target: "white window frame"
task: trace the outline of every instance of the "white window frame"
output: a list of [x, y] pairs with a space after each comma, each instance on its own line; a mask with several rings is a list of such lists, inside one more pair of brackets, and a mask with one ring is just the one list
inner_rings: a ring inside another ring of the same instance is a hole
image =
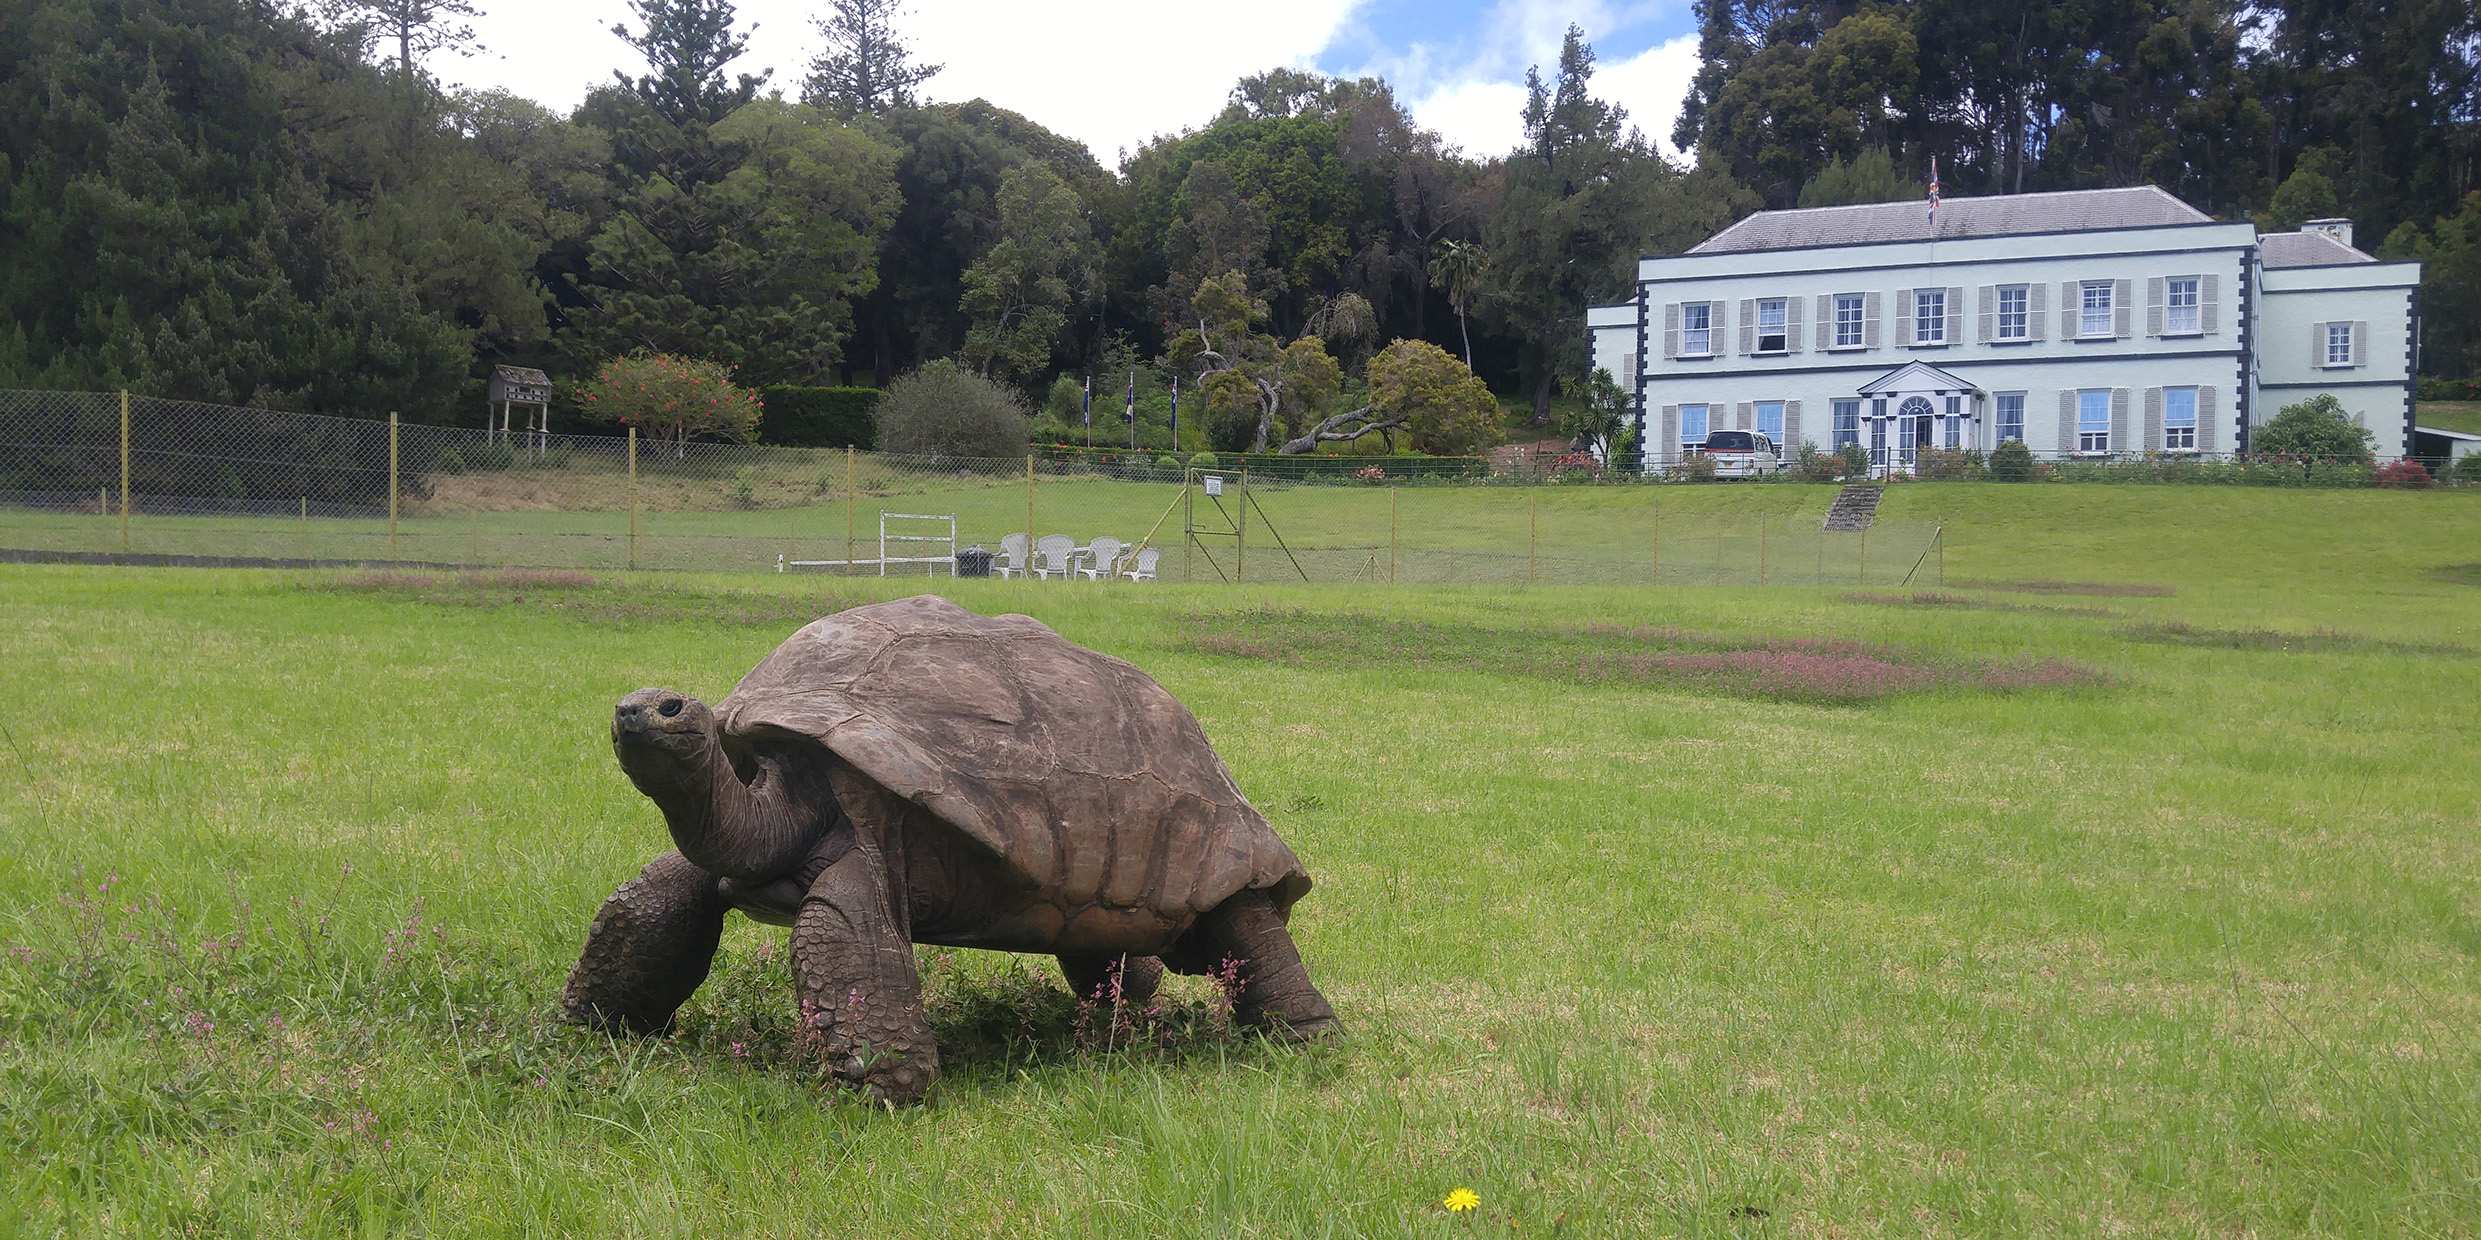
[[2326, 338], [2322, 366], [2326, 368], [2348, 368], [2352, 365], [2353, 324], [2349, 322], [2331, 322], [2325, 325]]
[[2027, 393], [2019, 391], [1994, 393], [1994, 414], [1997, 441], [2024, 440], [2025, 404]]
[[1855, 399], [1831, 401], [1831, 430], [1833, 450], [1840, 451], [1846, 444], [1858, 444], [1860, 440], [1861, 400]]
[[[1701, 453], [1711, 426], [1711, 415], [1714, 407], [1710, 404], [1684, 404], [1679, 406], [1680, 448], [1683, 455]], [[1698, 431], [1694, 436], [1690, 435], [1692, 411]]]
[[2116, 338], [2116, 327], [2114, 296], [2114, 281], [2107, 280], [2083, 281], [2080, 287], [2078, 334], [2079, 339]]
[[[2164, 388], [2163, 393], [2163, 450], [2167, 452], [2194, 452], [2197, 448], [2199, 405], [2199, 389], [2193, 386]], [[2185, 397], [2185, 424], [2179, 421], [2181, 400]]]
[[[1715, 302], [1686, 302], [1681, 305], [1680, 357], [1714, 357], [1713, 343]], [[1691, 326], [1692, 321], [1702, 321], [1702, 326]]]
[[1789, 343], [1787, 328], [1787, 298], [1764, 298], [1757, 301], [1756, 344], [1755, 352], [1763, 354], [1787, 352]]
[[1755, 431], [1768, 437], [1770, 441], [1779, 446], [1784, 442], [1783, 428], [1786, 411], [1786, 401], [1755, 401], [1753, 418]]
[[[2109, 389], [2083, 389], [2078, 392], [2077, 440], [2074, 450], [2081, 454], [2105, 454], [2109, 452], [2113, 417], [2113, 392]], [[2093, 429], [2097, 424], [2091, 416], [2096, 407], [2099, 411], [2098, 431]]]
[[2028, 285], [2000, 286], [1997, 292], [1997, 308], [1995, 339], [2002, 341], [2024, 341], [2030, 339], [2030, 289]]
[[1836, 294], [1834, 298], [1834, 349], [1856, 349], [1866, 347], [1866, 297], [1862, 294]]
[[2190, 336], [2202, 334], [2201, 279], [2196, 276], [2170, 277], [2166, 282], [2164, 332], [2165, 336]]
[[1946, 290], [1942, 288], [1930, 289], [1915, 289], [1914, 294], [1914, 339], [1912, 343], [1916, 345], [1946, 345]]

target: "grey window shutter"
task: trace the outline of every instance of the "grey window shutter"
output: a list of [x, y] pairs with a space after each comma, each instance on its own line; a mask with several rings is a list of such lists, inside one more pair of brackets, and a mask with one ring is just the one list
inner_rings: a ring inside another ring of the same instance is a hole
[[1802, 402], [1798, 400], [1785, 401], [1784, 422], [1782, 440], [1777, 446], [1786, 454], [1796, 451], [1801, 441], [1801, 418]]
[[2326, 340], [2329, 324], [2321, 322], [2312, 324], [2312, 351], [2310, 357], [2311, 367], [2322, 368], [2328, 366]]
[[1752, 428], [1753, 406], [1751, 402], [1738, 402], [1736, 406], [1735, 420], [1731, 429], [1740, 430], [1748, 430]]
[[1977, 343], [1987, 343], [1995, 339], [1995, 320], [1996, 286], [1979, 286], [1977, 308]]
[[2215, 406], [2216, 388], [2209, 386], [2200, 386], [2197, 395], [2197, 419], [2196, 448], [2202, 452], [2218, 451], [2215, 430]]
[[1815, 315], [1815, 348], [1823, 353], [1834, 345], [1834, 330], [1835, 326], [1834, 299], [1832, 295], [1821, 295], [1816, 298]]
[[2047, 304], [2048, 284], [2036, 282], [2027, 286], [2027, 322], [2028, 338], [2033, 341], [2045, 341], [2048, 337]]
[[2148, 282], [2148, 302], [2147, 335], [2158, 337], [2163, 335], [2165, 328], [2166, 302], [2167, 296], [2166, 279], [2162, 277], [2149, 277]]
[[1785, 344], [1787, 352], [1798, 353], [1803, 350], [1803, 328], [1802, 315], [1804, 307], [1803, 299], [1796, 297], [1786, 297], [1785, 302]]
[[2113, 332], [2116, 338], [2125, 338], [2130, 335], [2132, 318], [2132, 280], [2120, 279], [2114, 283], [2113, 310], [2114, 319]]
[[2060, 336], [2061, 340], [2072, 340], [2079, 336], [2081, 329], [2080, 315], [2081, 311], [2080, 299], [2081, 285], [2078, 281], [2065, 281], [2061, 283]]
[[2201, 277], [2199, 297], [2199, 320], [2202, 333], [2210, 336], [2218, 332], [2218, 291], [2219, 279], [2217, 275], [2208, 274]]
[[1668, 459], [1677, 453], [1679, 444], [1680, 422], [1679, 405], [1668, 404], [1661, 407], [1660, 436], [1655, 446], [1657, 459]]
[[1740, 299], [1738, 307], [1739, 353], [1744, 356], [1755, 353], [1754, 299]]
[[2148, 450], [2156, 450], [2163, 447], [2165, 411], [2164, 389], [2157, 387], [2149, 387], [2144, 390], [2145, 439], [2142, 447]]
[[2353, 322], [2351, 329], [2351, 366], [2358, 367], [2364, 365], [2368, 327], [2367, 322]]
[[1896, 294], [1898, 305], [1895, 345], [1900, 348], [1911, 345], [1915, 341], [1914, 314], [1915, 306], [1914, 291], [1910, 289], [1899, 289]]
[[1863, 343], [1865, 348], [1875, 349], [1880, 346], [1881, 297], [1878, 292], [1869, 292], [1864, 295], [1864, 336]]
[[2078, 392], [2072, 389], [2060, 391], [2058, 451], [2063, 454], [2075, 452], [2079, 449], [2078, 432]]
[[1942, 339], [1948, 346], [1962, 343], [1963, 289], [1959, 287], [1950, 287], [1945, 291], [1944, 304], [1944, 321]]
[[2130, 445], [2128, 418], [2130, 390], [2125, 388], [2114, 388], [2111, 392], [2111, 420], [2109, 449], [2113, 451], [2125, 451]]
[[1678, 357], [1680, 343], [1681, 307], [1679, 303], [1667, 303], [1664, 308], [1664, 321], [1661, 357], [1668, 360]]

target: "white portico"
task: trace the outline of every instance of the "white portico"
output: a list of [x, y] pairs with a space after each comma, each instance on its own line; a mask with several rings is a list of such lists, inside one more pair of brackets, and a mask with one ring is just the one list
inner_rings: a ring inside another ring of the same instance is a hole
[[1988, 394], [1977, 390], [1971, 382], [1923, 361], [1912, 361], [1864, 384], [1858, 390], [1863, 439], [1874, 461], [1909, 470], [1924, 450], [1979, 451], [1980, 398]]

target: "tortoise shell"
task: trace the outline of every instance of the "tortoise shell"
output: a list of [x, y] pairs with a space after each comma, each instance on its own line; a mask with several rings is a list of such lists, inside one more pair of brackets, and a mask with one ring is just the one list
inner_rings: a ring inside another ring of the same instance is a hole
[[[1311, 884], [1297, 857], [1237, 787], [1192, 714], [1149, 676], [1127, 662], [1076, 646], [1029, 616], [977, 616], [937, 596], [925, 595], [843, 611], [806, 625], [748, 673], [716, 710], [720, 737], [727, 750], [744, 753], [773, 733], [808, 739], [830, 752], [899, 803], [903, 819], [928, 815], [985, 851], [1023, 896], [987, 913], [1010, 927], [952, 940], [1037, 949], [1141, 950], [1166, 943], [1200, 915], [1243, 889], [1263, 889], [1283, 915]], [[855, 799], [838, 779], [839, 796], [853, 812]]]

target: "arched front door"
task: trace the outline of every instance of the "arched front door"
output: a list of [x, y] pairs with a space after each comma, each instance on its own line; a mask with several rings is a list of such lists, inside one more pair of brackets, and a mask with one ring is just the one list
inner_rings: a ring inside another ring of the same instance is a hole
[[1929, 399], [1916, 395], [1903, 400], [1897, 410], [1897, 440], [1902, 450], [1902, 464], [1911, 465], [1916, 461], [1918, 451], [1935, 446], [1935, 410]]

